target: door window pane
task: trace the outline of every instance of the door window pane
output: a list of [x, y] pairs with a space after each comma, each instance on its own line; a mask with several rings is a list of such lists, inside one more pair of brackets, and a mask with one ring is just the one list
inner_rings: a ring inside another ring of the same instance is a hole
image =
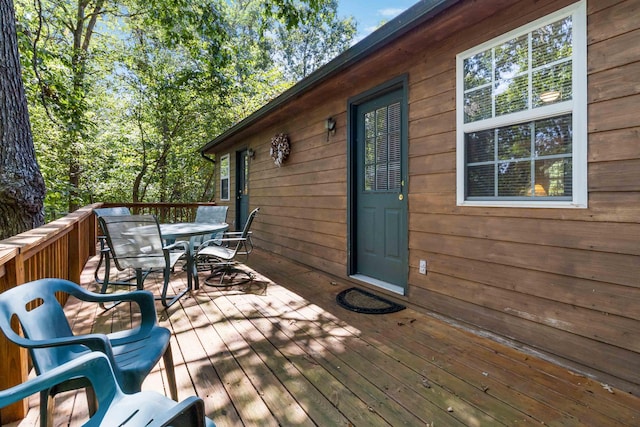
[[400, 168], [401, 150], [401, 138], [400, 103], [397, 102], [364, 114], [365, 139], [364, 144], [364, 191], [398, 191], [401, 186], [401, 172]]

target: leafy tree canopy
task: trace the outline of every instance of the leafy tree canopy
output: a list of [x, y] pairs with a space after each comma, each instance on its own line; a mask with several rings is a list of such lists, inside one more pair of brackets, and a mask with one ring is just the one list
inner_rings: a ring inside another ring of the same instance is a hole
[[47, 186], [45, 203], [49, 219], [93, 201], [205, 201], [214, 198], [213, 164], [197, 155], [198, 148], [234, 123], [243, 118], [348, 47], [355, 33], [353, 20], [338, 18], [336, 0], [16, 0], [17, 32], [36, 151]]

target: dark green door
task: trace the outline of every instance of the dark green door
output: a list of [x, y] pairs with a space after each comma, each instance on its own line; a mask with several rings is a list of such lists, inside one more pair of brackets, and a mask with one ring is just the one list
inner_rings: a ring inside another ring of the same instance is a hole
[[356, 129], [355, 184], [354, 194], [356, 199], [353, 205], [356, 212], [355, 219], [355, 273], [373, 279], [371, 283], [403, 294], [407, 284], [408, 269], [407, 224], [407, 203], [405, 187], [406, 175], [406, 127], [405, 123], [406, 107], [403, 90], [396, 90], [382, 96], [355, 106]]
[[242, 230], [247, 220], [249, 213], [249, 158], [247, 149], [237, 152], [236, 162], [237, 166], [236, 173], [236, 230]]

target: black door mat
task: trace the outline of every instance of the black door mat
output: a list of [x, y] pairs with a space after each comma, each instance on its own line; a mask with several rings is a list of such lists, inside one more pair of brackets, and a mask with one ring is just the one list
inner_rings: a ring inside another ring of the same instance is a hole
[[336, 302], [342, 307], [355, 312], [367, 314], [383, 314], [396, 312], [405, 309], [406, 307], [359, 288], [349, 288], [338, 293], [336, 297]]

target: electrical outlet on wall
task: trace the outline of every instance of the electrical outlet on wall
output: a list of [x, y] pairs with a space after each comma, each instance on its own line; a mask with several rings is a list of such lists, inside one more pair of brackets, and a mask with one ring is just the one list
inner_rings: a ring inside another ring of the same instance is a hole
[[419, 263], [419, 273], [422, 274], [426, 274], [427, 272], [427, 261], [425, 260], [420, 260]]

